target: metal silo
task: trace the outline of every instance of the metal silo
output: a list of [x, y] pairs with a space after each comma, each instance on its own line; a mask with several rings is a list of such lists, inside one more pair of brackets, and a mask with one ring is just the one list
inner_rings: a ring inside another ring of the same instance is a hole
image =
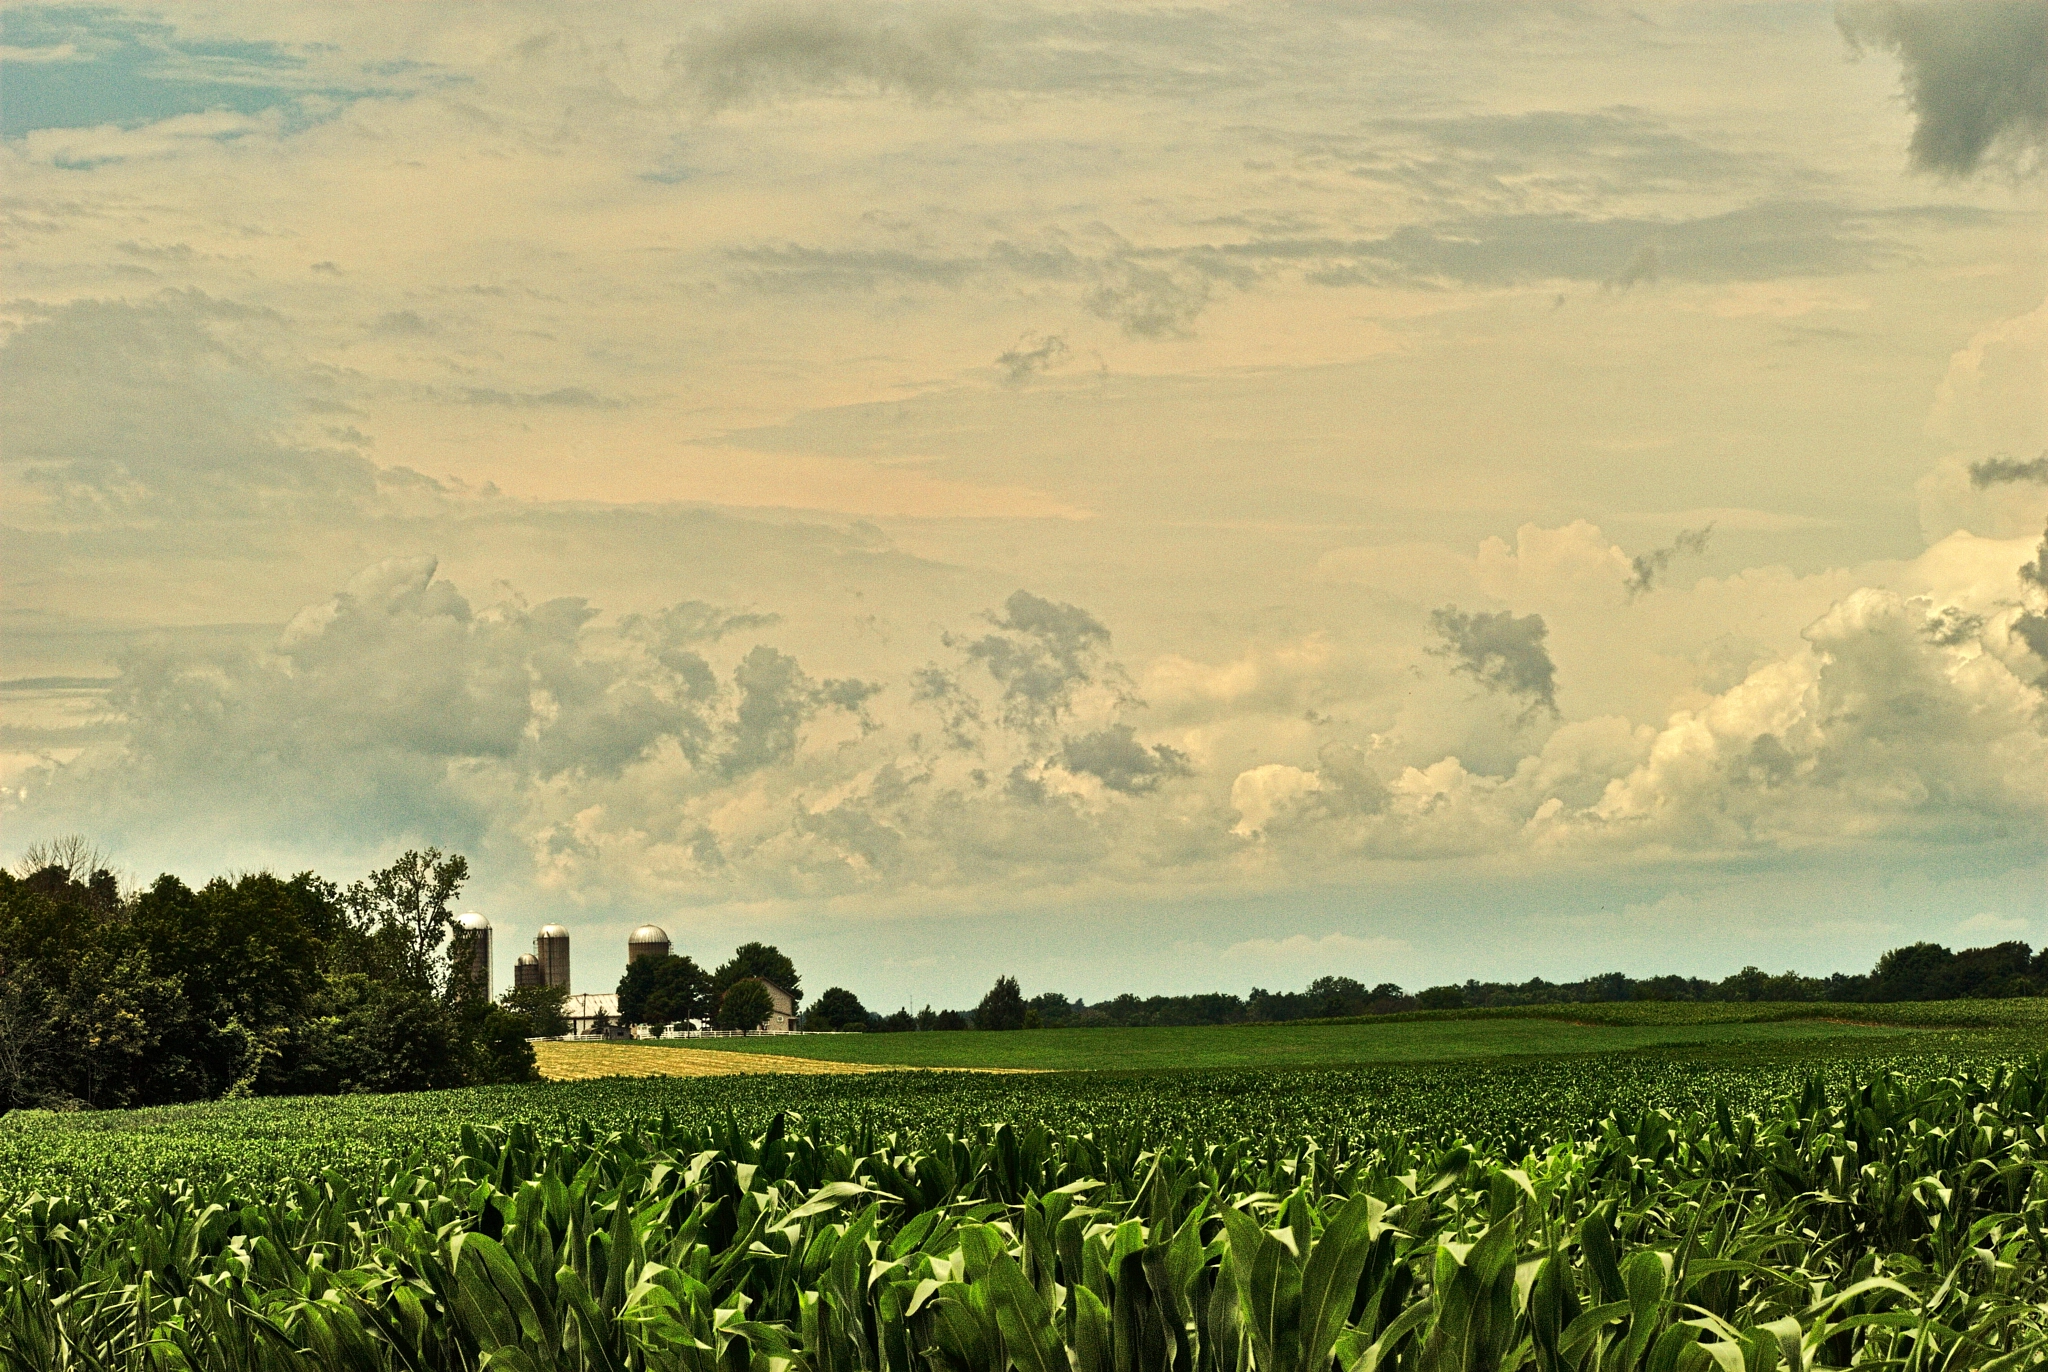
[[541, 969], [542, 984], [559, 987], [566, 991], [570, 985], [570, 956], [569, 933], [563, 926], [549, 923], [540, 930], [535, 942], [536, 953]]
[[481, 913], [465, 912], [457, 916], [454, 922], [459, 936], [467, 936], [469, 946], [467, 960], [457, 971], [477, 995], [489, 1000], [492, 993], [492, 928], [489, 920]]
[[645, 925], [633, 930], [628, 939], [628, 965], [644, 957], [663, 958], [669, 955], [671, 948], [670, 941], [664, 930], [654, 925]]
[[520, 954], [514, 962], [514, 989], [522, 989], [538, 987], [543, 984], [541, 965], [537, 956], [533, 954]]

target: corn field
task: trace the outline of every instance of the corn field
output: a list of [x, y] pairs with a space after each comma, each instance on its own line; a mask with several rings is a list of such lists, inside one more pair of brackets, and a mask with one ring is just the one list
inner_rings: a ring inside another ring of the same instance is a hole
[[[654, 1370], [1249, 1372], [1398, 1369], [1986, 1369], [2048, 1366], [2048, 1183], [2039, 1176], [2048, 1062], [1972, 1077], [1881, 1076], [1840, 1087], [1819, 1078], [1760, 1112], [1638, 1110], [1516, 1157], [1387, 1137], [1206, 1137], [1123, 1124], [1080, 1133], [1009, 1124], [916, 1137], [776, 1115], [762, 1133], [662, 1117], [603, 1131], [584, 1122], [463, 1129], [456, 1155], [390, 1161], [373, 1180], [332, 1171], [257, 1190], [227, 1180], [144, 1186], [121, 1198], [18, 1195], [0, 1203], [0, 1362], [10, 1372], [128, 1369]], [[1171, 1077], [1128, 1084], [1170, 1095]]]

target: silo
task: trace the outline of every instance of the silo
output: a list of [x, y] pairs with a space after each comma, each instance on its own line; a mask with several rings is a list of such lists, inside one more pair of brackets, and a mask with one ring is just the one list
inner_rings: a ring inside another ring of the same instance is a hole
[[570, 957], [569, 932], [558, 924], [549, 924], [542, 928], [536, 938], [536, 953], [541, 970], [542, 984], [559, 987], [566, 991], [570, 985]]
[[524, 989], [538, 987], [543, 984], [541, 967], [538, 957], [533, 954], [520, 954], [514, 963], [514, 989]]
[[492, 929], [489, 920], [482, 913], [466, 912], [457, 916], [454, 922], [459, 936], [467, 936], [469, 946], [467, 962], [459, 971], [476, 994], [487, 1000], [492, 996]]
[[645, 925], [633, 930], [628, 939], [628, 966], [644, 957], [666, 958], [672, 949], [666, 932], [657, 926]]

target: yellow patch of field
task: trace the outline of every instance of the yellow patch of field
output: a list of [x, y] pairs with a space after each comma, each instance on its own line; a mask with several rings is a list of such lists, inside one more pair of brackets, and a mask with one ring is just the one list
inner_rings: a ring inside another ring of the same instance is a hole
[[587, 1043], [540, 1041], [534, 1044], [539, 1072], [546, 1080], [577, 1080], [611, 1076], [707, 1076], [774, 1073], [811, 1074], [866, 1073], [893, 1069], [862, 1064], [823, 1061], [787, 1056], [615, 1043]]

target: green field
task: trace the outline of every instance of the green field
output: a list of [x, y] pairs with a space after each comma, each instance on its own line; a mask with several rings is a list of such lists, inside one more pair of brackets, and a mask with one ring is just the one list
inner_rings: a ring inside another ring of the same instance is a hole
[[1812, 1021], [1648, 1026], [1583, 1025], [1533, 1019], [1460, 1020], [1430, 1022], [978, 1032], [766, 1036], [752, 1039], [680, 1040], [682, 1046], [856, 1063], [928, 1068], [997, 1068], [1066, 1071], [1228, 1069], [1446, 1062], [1488, 1058], [1565, 1056], [1689, 1047], [1756, 1046], [1880, 1039], [1897, 1042], [1931, 1032], [1912, 1028], [1847, 1026]]
[[1061, 1071], [1234, 1069], [1447, 1062], [1506, 1057], [1542, 1057], [1681, 1049], [1729, 1052], [1820, 1049], [1883, 1041], [1905, 1052], [1913, 1040], [1931, 1036], [1950, 1049], [1969, 1044], [2048, 1047], [2048, 1001], [2014, 1000], [1903, 1006], [1781, 1005], [1649, 1003], [1424, 1013], [1335, 1022], [1158, 1028], [758, 1036], [753, 1038], [674, 1040], [678, 1046], [878, 1065], [930, 1068], [998, 1068]]
[[180, 1178], [267, 1183], [333, 1168], [349, 1176], [372, 1176], [385, 1159], [455, 1147], [463, 1125], [583, 1119], [602, 1129], [665, 1113], [680, 1120], [730, 1117], [753, 1130], [784, 1110], [823, 1126], [934, 1133], [1004, 1121], [1080, 1130], [1096, 1125], [1166, 1123], [1189, 1133], [1348, 1136], [1397, 1131], [1513, 1149], [1547, 1136], [1582, 1134], [1610, 1110], [1756, 1108], [1816, 1073], [1840, 1083], [1888, 1070], [1946, 1072], [2018, 1062], [2044, 1051], [2042, 1002], [2004, 1001], [1969, 1005], [1857, 1007], [1894, 1021], [1873, 1026], [1768, 1018], [1790, 1007], [1695, 1006], [1688, 1024], [1666, 1006], [1566, 1007], [1636, 1016], [1637, 1023], [1583, 1026], [1547, 1014], [1472, 1012], [1353, 1024], [772, 1037], [681, 1041], [691, 1046], [919, 1067], [1049, 1068], [1045, 1075], [903, 1074], [616, 1079], [378, 1096], [254, 1099], [75, 1114], [20, 1112], [0, 1118], [0, 1197], [29, 1190], [119, 1189]]
[[[1155, 1059], [1265, 1053], [1232, 1069], [623, 1078], [374, 1097], [257, 1099], [106, 1113], [18, 1112], [0, 1119], [0, 1369], [139, 1367], [411, 1372], [434, 1368], [1066, 1369], [1070, 1372], [1288, 1372], [1515, 1367], [1719, 1372], [1792, 1366], [2038, 1367], [2048, 1363], [2048, 1181], [2035, 1166], [2048, 1100], [2038, 1020], [2010, 1012], [1913, 1028], [1903, 1010], [1886, 1026], [1764, 1020], [1587, 1026], [1530, 1016], [1468, 1016], [1401, 1023], [758, 1041], [733, 1048], [954, 1042], [961, 1054], [1077, 1052], [1094, 1039]], [[1408, 1054], [1350, 1066], [1289, 1067], [1286, 1055], [1328, 1052]]]

